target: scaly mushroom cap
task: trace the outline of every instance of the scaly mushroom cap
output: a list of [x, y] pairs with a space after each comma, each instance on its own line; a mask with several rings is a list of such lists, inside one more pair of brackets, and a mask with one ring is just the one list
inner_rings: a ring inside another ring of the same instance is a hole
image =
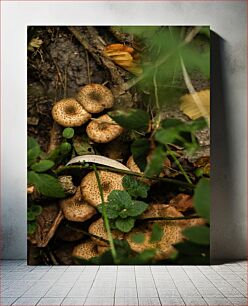
[[98, 256], [98, 251], [97, 253], [96, 245], [90, 240], [89, 240], [74, 247], [72, 254], [73, 257], [78, 257], [83, 259], [88, 260], [94, 257]]
[[[91, 224], [88, 230], [89, 233], [97, 236], [106, 240], [108, 240], [108, 236], [105, 228], [103, 219], [101, 218]], [[113, 230], [111, 231], [113, 238], [113, 239], [117, 239], [122, 240], [125, 234], [117, 230]], [[98, 245], [107, 247], [108, 245], [108, 243], [99, 239], [92, 237], [91, 236], [92, 241], [93, 241]]]
[[141, 173], [141, 171], [137, 164], [135, 162], [132, 155], [131, 155], [127, 161], [126, 165], [130, 170], [134, 172]]
[[[132, 234], [142, 231], [140, 229], [135, 229], [130, 232], [127, 237], [127, 241], [129, 242], [131, 249], [139, 253], [148, 248], [156, 249], [156, 254], [153, 258], [157, 260], [161, 260], [169, 258], [175, 250], [173, 244], [177, 243], [183, 240], [182, 231], [185, 227], [184, 220], [172, 220], [170, 221], [167, 220], [163, 221], [155, 221], [162, 227], [163, 233], [162, 238], [157, 242], [150, 242], [152, 227], [154, 223], [151, 224], [148, 229], [142, 232], [145, 234], [145, 239], [144, 243], [139, 244], [132, 241]], [[146, 212], [142, 214], [141, 218], [166, 217], [182, 217], [183, 215], [174, 208], [164, 204], [152, 204]]]
[[106, 87], [100, 84], [89, 84], [80, 89], [80, 90], [76, 98], [79, 103], [90, 113], [98, 113], [103, 111], [103, 110], [107, 108], [107, 109], [112, 107], [114, 103], [114, 98], [112, 92]]
[[86, 131], [89, 138], [93, 141], [97, 143], [107, 143], [113, 140], [119, 136], [123, 132], [123, 128], [116, 123], [106, 114], [90, 122], [87, 126]]
[[[93, 171], [89, 173], [82, 179], [81, 184], [81, 190], [83, 198], [86, 202], [96, 207], [97, 206], [101, 204], [101, 198], [99, 190], [98, 185], [94, 171]], [[98, 171], [99, 175], [103, 192], [104, 201], [106, 202], [108, 196], [112, 190], [123, 190], [122, 181], [123, 175], [107, 171]]]
[[74, 196], [60, 201], [61, 208], [63, 212], [66, 219], [72, 221], [79, 222], [83, 222], [89, 219], [94, 215], [96, 214], [96, 210], [91, 206], [86, 203], [86, 202], [82, 200], [81, 190], [79, 186]]
[[65, 127], [75, 127], [80, 126], [86, 122], [91, 118], [91, 114], [88, 113], [76, 100], [72, 98], [67, 98], [69, 99], [63, 99], [55, 103], [55, 104], [52, 109], [52, 116], [55, 121], [59, 124]]

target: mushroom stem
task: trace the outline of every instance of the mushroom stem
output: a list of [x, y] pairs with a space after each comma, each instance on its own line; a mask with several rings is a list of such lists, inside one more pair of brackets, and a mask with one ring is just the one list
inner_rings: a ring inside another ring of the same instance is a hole
[[95, 164], [93, 164], [93, 169], [95, 173], [100, 194], [102, 203], [102, 207], [103, 209], [102, 211], [104, 222], [108, 236], [108, 238], [112, 255], [114, 261], [116, 264], [116, 256], [117, 256], [114, 244], [113, 239], [110, 228], [110, 226], [106, 211], [106, 205], [104, 199], [103, 191], [100, 178], [98, 173], [97, 168]]
[[[112, 172], [124, 174], [131, 175], [138, 177], [146, 178], [152, 180], [164, 182], [177, 185], [182, 186], [189, 189], [194, 189], [196, 185], [181, 181], [179, 180], [161, 177], [150, 177], [146, 176], [142, 173], [135, 172], [127, 170], [113, 168], [105, 166], [97, 165], [98, 169], [101, 170], [111, 171]], [[89, 169], [94, 170], [94, 166], [86, 165], [74, 165], [72, 166], [64, 166], [56, 170], [55, 173], [58, 174], [62, 173], [67, 170], [74, 169], [79, 169], [77, 170], [84, 169]]]

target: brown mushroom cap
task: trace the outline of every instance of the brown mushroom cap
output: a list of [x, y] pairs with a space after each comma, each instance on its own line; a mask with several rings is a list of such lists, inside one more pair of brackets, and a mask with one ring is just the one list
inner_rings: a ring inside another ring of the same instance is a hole
[[[102, 238], [106, 240], [108, 240], [108, 236], [105, 228], [103, 219], [101, 218], [91, 224], [88, 230], [89, 233], [97, 236]], [[117, 230], [112, 230], [111, 233], [112, 233], [113, 239], [117, 239], [122, 240], [125, 234]], [[97, 245], [102, 246], [108, 246], [108, 243], [96, 238], [92, 237], [91, 236], [92, 241], [94, 241]]]
[[[82, 195], [85, 201], [90, 204], [96, 207], [97, 206], [101, 204], [101, 198], [99, 190], [98, 185], [94, 171], [93, 171], [89, 173], [82, 179], [81, 184], [81, 189]], [[122, 181], [123, 175], [107, 171], [98, 171], [103, 191], [104, 202], [105, 200], [106, 202], [108, 196], [112, 190], [123, 190]]]
[[[148, 229], [142, 231], [145, 234], [145, 239], [144, 243], [139, 244], [132, 241], [132, 234], [136, 233], [141, 231], [140, 229], [135, 229], [130, 232], [127, 236], [127, 240], [133, 250], [139, 253], [148, 248], [156, 249], [156, 254], [154, 259], [159, 260], [167, 259], [172, 255], [175, 250], [173, 244], [177, 243], [183, 240], [182, 230], [185, 228], [184, 220], [173, 220], [169, 221], [167, 220], [165, 221], [155, 221], [162, 227], [163, 231], [163, 235], [160, 241], [152, 243], [150, 241], [153, 223], [151, 223]], [[179, 217], [184, 216], [179, 212], [175, 208], [168, 205], [162, 204], [152, 204], [146, 212], [142, 214], [141, 218], [164, 217]]]
[[91, 206], [84, 201], [82, 199], [81, 190], [79, 186], [74, 196], [60, 201], [61, 208], [63, 212], [66, 219], [72, 221], [79, 222], [83, 222], [89, 219], [94, 215], [96, 214], [96, 210]]
[[86, 122], [91, 118], [91, 114], [88, 113], [76, 100], [72, 98], [67, 98], [69, 99], [63, 99], [55, 103], [55, 104], [52, 109], [52, 116], [55, 121], [59, 124], [65, 127], [75, 127], [80, 126]]
[[105, 109], [107, 108], [107, 109], [112, 107], [114, 103], [114, 98], [112, 92], [106, 87], [100, 84], [89, 84], [80, 89], [80, 90], [76, 98], [77, 100], [88, 112], [93, 113], [97, 113], [101, 112]]
[[141, 173], [141, 171], [137, 164], [135, 162], [132, 155], [128, 158], [126, 165], [130, 170], [134, 172]]
[[78, 257], [87, 260], [91, 259], [93, 257], [99, 256], [97, 251], [96, 246], [91, 240], [89, 240], [74, 247], [72, 254], [73, 257]]
[[106, 114], [90, 122], [87, 126], [86, 131], [89, 138], [93, 141], [97, 143], [107, 143], [113, 140], [119, 136], [123, 132], [123, 128], [116, 123]]

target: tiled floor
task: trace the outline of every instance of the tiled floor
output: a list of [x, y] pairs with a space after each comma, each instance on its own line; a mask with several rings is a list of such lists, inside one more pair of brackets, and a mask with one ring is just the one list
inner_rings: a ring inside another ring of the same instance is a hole
[[149, 305], [198, 305], [247, 305], [247, 262], [241, 262], [223, 265], [209, 266], [106, 266], [99, 267], [95, 266], [27, 266], [25, 261], [3, 261], [1, 265], [1, 300], [0, 305], [84, 305], [138, 305], [142, 306]]

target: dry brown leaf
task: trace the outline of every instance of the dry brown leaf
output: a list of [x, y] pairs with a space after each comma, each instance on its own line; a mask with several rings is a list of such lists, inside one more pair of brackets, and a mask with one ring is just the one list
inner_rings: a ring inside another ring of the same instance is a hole
[[[181, 104], [180, 106], [180, 110], [191, 119], [195, 120], [201, 117], [205, 117], [210, 118], [210, 91], [211, 90], [207, 89], [201, 91], [194, 94], [187, 94], [181, 97], [180, 100]], [[204, 113], [200, 110], [198, 106], [196, 105], [194, 97], [196, 95], [198, 95], [198, 97], [202, 104], [202, 108], [204, 109]]]

